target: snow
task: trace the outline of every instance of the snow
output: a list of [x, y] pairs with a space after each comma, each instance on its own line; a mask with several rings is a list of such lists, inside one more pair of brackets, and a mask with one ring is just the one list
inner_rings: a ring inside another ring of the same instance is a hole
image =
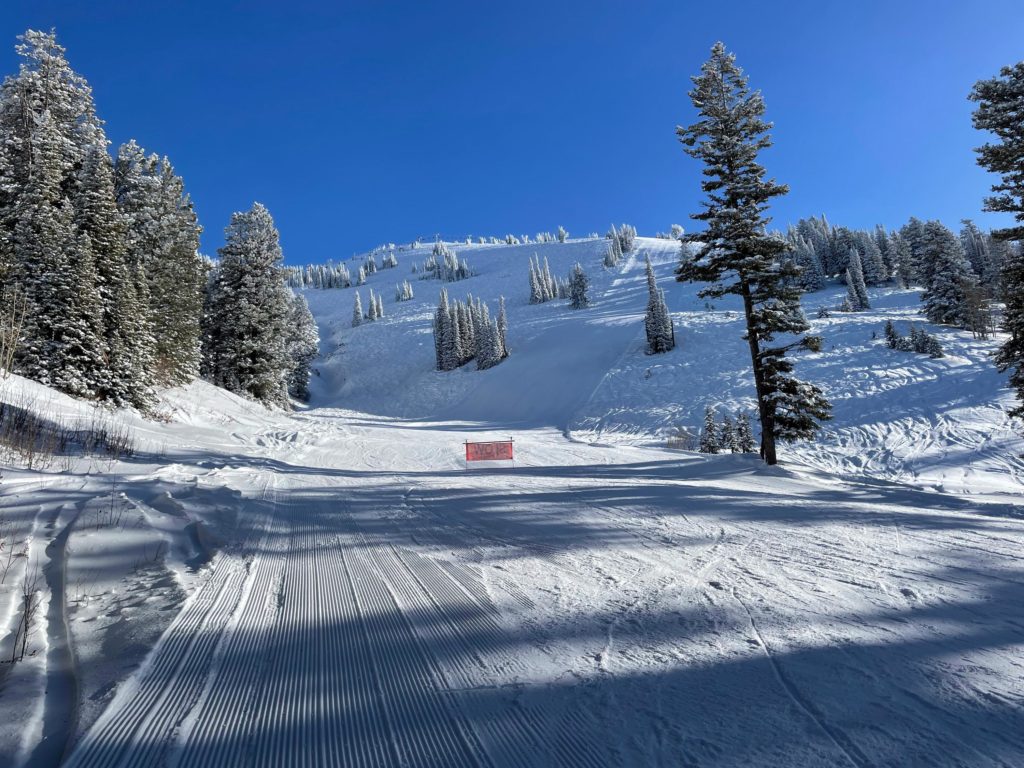
[[[986, 356], [996, 343], [931, 325], [947, 351], [941, 360], [886, 349], [880, 338], [885, 319], [917, 320], [917, 292], [870, 288], [872, 311], [815, 319], [818, 305], [837, 306], [844, 292], [837, 286], [807, 297], [808, 316], [826, 341], [821, 353], [799, 355], [798, 373], [824, 386], [836, 409], [822, 442], [787, 448], [782, 466], [768, 468], [751, 455], [709, 456], [665, 449], [665, 436], [677, 423], [697, 428], [709, 403], [731, 411], [753, 408], [738, 309], [724, 301], [708, 312], [692, 286], [672, 282], [675, 243], [643, 238], [614, 271], [601, 268], [602, 240], [519, 246], [455, 246], [477, 275], [446, 286], [453, 298], [506, 296], [511, 357], [487, 371], [435, 372], [431, 320], [441, 283], [415, 280], [416, 299], [396, 304], [392, 289], [425, 254], [398, 253], [400, 266], [368, 276], [368, 286], [385, 296], [385, 318], [351, 328], [353, 289], [305, 292], [323, 339], [311, 406], [292, 413], [272, 411], [202, 383], [161, 393], [161, 421], [97, 410], [13, 377], [2, 392], [59, 419], [112, 419], [130, 431], [138, 450], [130, 458], [76, 458], [37, 469], [4, 467], [0, 503], [41, 566], [64, 562], [46, 581], [67, 600], [67, 631], [76, 659], [70, 671], [59, 663], [60, 623], [39, 624], [28, 663], [0, 666], [0, 764], [95, 766], [216, 765], [1012, 765], [1024, 763], [1024, 625], [1020, 441], [1003, 415], [1010, 398]], [[527, 260], [536, 251], [562, 277], [579, 260], [591, 278], [591, 308], [574, 311], [563, 301], [528, 305]], [[644, 355], [645, 255], [650, 255], [676, 325], [677, 348], [664, 356]], [[462, 468], [464, 440], [515, 439], [516, 467]], [[0, 588], [0, 621], [12, 625], [23, 562]], [[55, 693], [77, 687], [75, 702]]]

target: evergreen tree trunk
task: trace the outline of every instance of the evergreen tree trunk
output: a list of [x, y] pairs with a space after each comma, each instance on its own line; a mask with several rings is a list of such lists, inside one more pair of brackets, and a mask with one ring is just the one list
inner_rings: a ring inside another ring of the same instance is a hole
[[[759, 418], [761, 425], [761, 437], [760, 456], [770, 466], [777, 463], [774, 423], [774, 411], [769, 404], [769, 394], [764, 369], [761, 363], [761, 355], [760, 346], [755, 335], [748, 332], [747, 338], [751, 356], [758, 406]], [[749, 284], [746, 280], [740, 279], [740, 286], [747, 326], [752, 327], [754, 320], [754, 306]]]

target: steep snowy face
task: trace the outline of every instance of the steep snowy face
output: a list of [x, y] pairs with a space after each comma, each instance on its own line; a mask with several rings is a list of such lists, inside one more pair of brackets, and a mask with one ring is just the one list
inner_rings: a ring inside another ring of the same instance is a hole
[[[696, 297], [699, 286], [674, 281], [681, 246], [675, 241], [641, 237], [620, 259], [609, 259], [609, 240], [601, 239], [522, 245], [450, 245], [472, 275], [456, 282], [418, 279], [431, 248], [397, 253], [398, 266], [368, 274], [364, 289], [386, 298], [384, 317], [352, 327], [355, 288], [304, 291], [321, 329], [321, 356], [313, 384], [314, 406], [334, 405], [372, 415], [438, 420], [500, 430], [553, 427], [580, 441], [657, 445], [681, 427], [697, 434], [708, 405], [721, 417], [755, 413], [754, 393], [740, 305], [728, 299], [710, 304]], [[1005, 414], [1012, 397], [989, 357], [1000, 340], [976, 341], [968, 333], [928, 323], [921, 313], [920, 291], [868, 287], [870, 309], [854, 313], [837, 312], [847, 294], [845, 286], [833, 285], [804, 296], [803, 305], [814, 332], [825, 337], [821, 352], [796, 354], [798, 375], [824, 388], [835, 409], [818, 441], [785, 447], [782, 457], [841, 474], [871, 476], [959, 492], [1013, 494], [1024, 490], [1021, 440]], [[453, 303], [481, 298], [495, 315], [500, 297], [506, 298], [508, 359], [481, 372], [471, 363], [447, 373], [436, 371], [433, 322], [441, 288]], [[644, 321], [649, 295], [644, 263], [648, 257], [672, 318], [677, 346], [666, 354], [648, 355]], [[578, 261], [589, 279], [588, 307], [574, 311], [568, 298], [536, 303], [530, 277], [535, 264], [557, 281], [566, 281]], [[946, 350], [941, 360], [887, 348], [883, 336], [887, 320], [906, 334], [912, 325], [929, 330]], [[415, 298], [397, 301], [406, 280], [415, 288]], [[357, 273], [361, 258], [348, 267]]]

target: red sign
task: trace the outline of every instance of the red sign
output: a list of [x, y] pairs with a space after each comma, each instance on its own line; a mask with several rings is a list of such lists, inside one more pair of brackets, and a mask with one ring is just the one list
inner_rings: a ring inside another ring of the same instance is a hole
[[466, 458], [466, 462], [473, 461], [513, 460], [513, 441], [502, 441], [500, 442], [465, 442]]

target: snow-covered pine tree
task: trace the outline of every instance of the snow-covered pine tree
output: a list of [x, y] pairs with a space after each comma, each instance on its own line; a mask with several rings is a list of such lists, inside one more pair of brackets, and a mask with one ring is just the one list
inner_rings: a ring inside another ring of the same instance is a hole
[[670, 351], [674, 346], [674, 329], [665, 301], [663, 292], [658, 289], [653, 269], [649, 257], [645, 258], [648, 289], [648, 302], [645, 317], [645, 329], [649, 354], [657, 354]]
[[79, 397], [96, 397], [104, 391], [106, 383], [102, 321], [92, 249], [86, 234], [75, 236], [71, 203], [61, 190], [64, 173], [60, 133], [49, 112], [44, 110], [31, 134], [32, 144], [27, 178], [12, 206], [12, 233], [6, 240], [12, 245], [13, 262], [8, 271], [9, 280], [19, 287], [26, 301], [21, 343], [17, 350], [15, 369], [33, 379]]
[[605, 259], [605, 265], [612, 269], [618, 265], [623, 255], [620, 236], [618, 231], [613, 224], [606, 236], [609, 240], [609, 249]]
[[890, 239], [889, 235], [884, 226], [877, 223], [873, 233], [873, 238], [881, 256], [887, 273], [891, 277], [894, 272], [894, 262], [892, 255]]
[[611, 269], [618, 265], [618, 259], [615, 255], [613, 247], [609, 244], [603, 259], [603, 264], [605, 267]]
[[860, 255], [861, 266], [866, 285], [880, 285], [888, 281], [889, 273], [880, 250], [875, 239], [872, 234], [862, 230], [856, 230], [854, 234], [857, 250]]
[[811, 292], [823, 289], [827, 285], [821, 261], [814, 248], [808, 240], [795, 230], [787, 235], [793, 247], [793, 261], [800, 270], [800, 274], [796, 279], [798, 284], [804, 291]]
[[848, 282], [848, 291], [852, 288], [850, 295], [856, 302], [852, 307], [853, 311], [861, 311], [869, 309], [870, 305], [860, 255], [856, 249], [850, 249], [848, 260], [849, 265], [847, 271], [846, 278]]
[[166, 158], [147, 154], [132, 140], [120, 148], [114, 170], [116, 203], [127, 223], [126, 247], [129, 263], [140, 266], [146, 275], [149, 298], [148, 313], [155, 341], [153, 351], [155, 380], [162, 385], [184, 384], [198, 376], [200, 353], [200, 316], [207, 276], [206, 264], [198, 253], [200, 228], [190, 199], [184, 191], [183, 182]]
[[[793, 284], [794, 272], [780, 263], [788, 248], [787, 242], [766, 232], [768, 201], [789, 191], [786, 187], [764, 178], [765, 170], [757, 161], [758, 152], [770, 145], [769, 125], [763, 118], [765, 108], [761, 92], [750, 92], [746, 78], [722, 43], [715, 44], [690, 96], [702, 119], [688, 127], [680, 127], [677, 132], [688, 153], [705, 164], [703, 189], [707, 196], [703, 211], [691, 217], [708, 223], [707, 230], [684, 238], [699, 247], [692, 259], [688, 251], [681, 254], [679, 279], [709, 282], [699, 295], [710, 299], [733, 293], [742, 297], [762, 429], [761, 457], [769, 464], [777, 463], [776, 440], [791, 440], [810, 437], [817, 431], [820, 421], [830, 418], [830, 405], [819, 389], [792, 376], [793, 362], [785, 354], [796, 348], [820, 349], [820, 337], [799, 336], [810, 327], [799, 306], [799, 288]], [[780, 346], [767, 347], [779, 334], [798, 339]]]
[[739, 412], [736, 416], [736, 443], [738, 451], [742, 453], [757, 453], [757, 448], [756, 443], [753, 436], [749, 416], [744, 412]]
[[620, 247], [620, 255], [631, 252], [634, 248], [637, 233], [635, 227], [624, 223], [619, 229], [617, 234]]
[[910, 257], [904, 277], [907, 285], [927, 286], [931, 276], [932, 265], [928, 262], [924, 247], [925, 229], [925, 223], [915, 217], [911, 217], [908, 222], [900, 230], [900, 234], [910, 251]]
[[960, 241], [965, 256], [970, 264], [976, 278], [980, 282], [987, 275], [991, 275], [991, 256], [988, 245], [988, 240], [971, 219], [963, 219], [960, 234]]
[[568, 237], [568, 233], [565, 228], [560, 225], [557, 229], [557, 238], [559, 243], [565, 243]]
[[[975, 83], [969, 99], [978, 105], [971, 118], [975, 128], [993, 133], [996, 141], [987, 142], [977, 149], [979, 165], [1000, 176], [1000, 182], [992, 187], [993, 195], [985, 199], [984, 210], [1013, 214], [1015, 226], [994, 230], [991, 234], [1000, 251], [1001, 294], [1004, 300], [1003, 329], [1009, 336], [996, 353], [995, 362], [1000, 372], [1010, 372], [1009, 383], [1016, 393], [1018, 404], [1009, 411], [1012, 416], [1024, 419], [1024, 254], [1019, 246], [1024, 239], [1024, 136], [1021, 131], [1021, 105], [1024, 101], [1024, 61], [1002, 68], [997, 76]], [[1016, 247], [1006, 248], [1005, 243], [1016, 242]]]
[[577, 262], [574, 266], [570, 279], [570, 305], [572, 309], [580, 309], [588, 307], [590, 302], [588, 294], [589, 286], [589, 281], [581, 265]]
[[376, 310], [377, 319], [384, 318], [384, 305], [382, 295], [378, 294], [376, 297], [377, 312]]
[[722, 452], [736, 453], [739, 452], [735, 428], [732, 419], [727, 413], [723, 418], [719, 431], [719, 439]]
[[893, 265], [893, 270], [898, 286], [906, 289], [913, 283], [915, 274], [913, 253], [906, 239], [900, 233], [893, 233], [890, 237], [890, 252]]
[[896, 349], [899, 347], [900, 335], [891, 320], [887, 320], [884, 329], [884, 335], [887, 347], [891, 349]]
[[956, 236], [939, 221], [929, 221], [923, 226], [922, 251], [931, 267], [929, 280], [921, 297], [924, 307], [924, 313], [931, 322], [966, 327], [967, 323], [967, 292], [975, 281], [969, 264], [964, 256], [960, 242]]
[[309, 309], [308, 304], [302, 295], [293, 295], [291, 302], [291, 309], [289, 321], [287, 325], [288, 333], [286, 348], [290, 364], [287, 376], [287, 384], [289, 395], [304, 402], [309, 399], [309, 383], [313, 362], [316, 358], [319, 350], [319, 335], [316, 323]]
[[1008, 336], [995, 354], [995, 363], [1000, 372], [1010, 372], [1009, 382], [1016, 392], [1018, 403], [1009, 413], [1013, 416], [1024, 419], [1024, 252], [1019, 248], [1012, 248], [1008, 253], [1001, 272], [1002, 288], [1005, 304], [1002, 329]]
[[369, 290], [368, 307], [366, 317], [366, 319], [372, 322], [377, 319], [377, 303], [375, 295], [371, 287]]
[[718, 431], [718, 425], [715, 418], [715, 410], [711, 405], [705, 407], [704, 425], [700, 437], [699, 448], [699, 452], [704, 453], [715, 454], [719, 453], [721, 446]]
[[88, 236], [95, 261], [106, 351], [107, 371], [106, 387], [101, 393], [102, 398], [114, 404], [146, 408], [152, 404], [152, 376], [154, 340], [149, 315], [149, 291], [143, 263], [129, 263], [126, 221], [116, 207], [113, 178], [113, 166], [102, 129], [96, 128], [96, 143], [86, 148], [78, 178], [75, 223], [78, 234]]
[[433, 324], [433, 331], [436, 361], [436, 369], [440, 371], [449, 370], [446, 366], [449, 360], [449, 351], [447, 347], [447, 342], [451, 334], [449, 326], [450, 322], [450, 311], [447, 290], [441, 289], [438, 306], [435, 312]]
[[366, 283], [366, 270], [364, 265], [360, 265], [357, 276], [357, 280], [356, 285], [361, 286]]
[[487, 305], [479, 302], [476, 306], [475, 319], [475, 326], [476, 330], [474, 355], [476, 359], [478, 370], [482, 370], [495, 366], [500, 360], [500, 353], [497, 348], [496, 331], [491, 321]]
[[530, 297], [530, 304], [543, 303], [543, 294], [540, 277], [536, 266], [534, 262], [534, 258], [529, 259], [529, 275]]
[[363, 322], [364, 314], [360, 295], [357, 289], [354, 296], [353, 313], [351, 323], [352, 327], [357, 327]]
[[268, 405], [287, 405], [287, 380], [291, 365], [286, 346], [291, 308], [291, 294], [284, 282], [281, 266], [282, 258], [278, 233], [268, 209], [256, 202], [249, 211], [234, 213], [225, 233], [225, 245], [218, 250], [220, 260], [212, 278], [204, 321], [204, 371], [212, 382], [233, 392], [249, 396]]
[[547, 257], [545, 256], [542, 273], [541, 273], [543, 293], [546, 301], [551, 300], [557, 297], [558, 293], [557, 285], [551, 273]]
[[499, 311], [496, 322], [498, 334], [498, 340], [500, 348], [500, 359], [508, 358], [509, 354], [507, 343], [507, 318], [504, 295], [499, 298]]

